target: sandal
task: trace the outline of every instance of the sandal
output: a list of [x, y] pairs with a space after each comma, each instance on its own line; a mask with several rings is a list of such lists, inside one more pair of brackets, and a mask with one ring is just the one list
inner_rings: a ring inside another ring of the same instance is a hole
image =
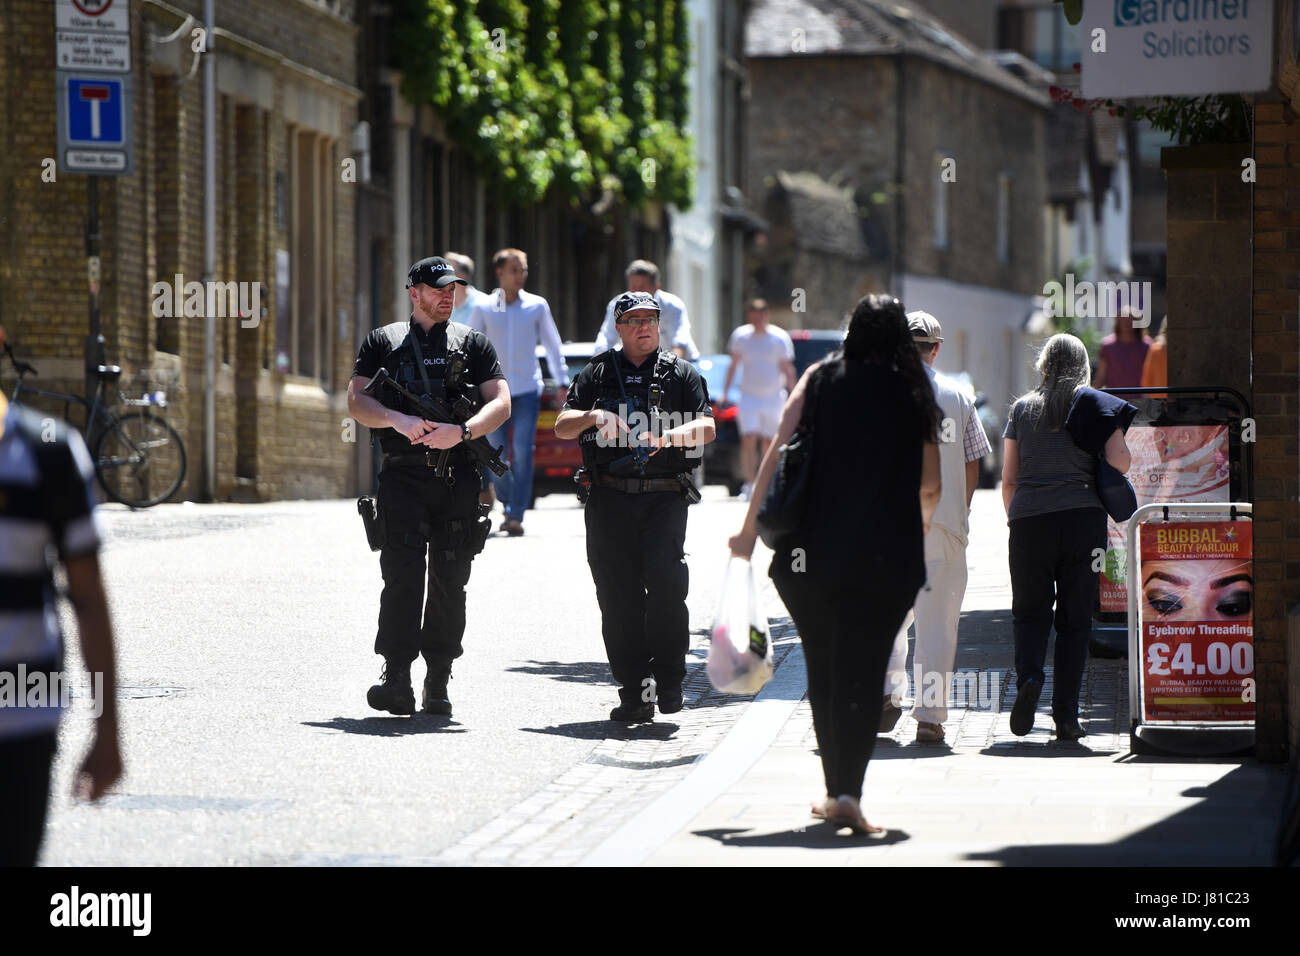
[[928, 743], [943, 742], [945, 733], [942, 724], [932, 722], [918, 721], [918, 724], [915, 738], [918, 743]]
[[827, 797], [822, 803], [814, 802], [811, 806], [812, 816], [833, 824], [838, 828], [848, 827], [856, 834], [877, 834], [885, 832], [885, 827], [870, 824], [861, 813], [859, 802], [846, 795], [836, 798]]

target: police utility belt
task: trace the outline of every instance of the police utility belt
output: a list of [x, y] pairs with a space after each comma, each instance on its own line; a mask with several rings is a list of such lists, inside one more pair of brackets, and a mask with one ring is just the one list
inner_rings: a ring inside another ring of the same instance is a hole
[[605, 474], [597, 473], [592, 476], [592, 486], [609, 488], [629, 494], [664, 492], [685, 493], [684, 485], [689, 485], [689, 479], [681, 480], [686, 476], [651, 478], [620, 478]]

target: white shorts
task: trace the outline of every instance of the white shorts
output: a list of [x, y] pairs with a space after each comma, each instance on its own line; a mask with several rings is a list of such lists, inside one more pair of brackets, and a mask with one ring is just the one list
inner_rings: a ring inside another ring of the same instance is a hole
[[752, 396], [741, 393], [738, 411], [739, 430], [742, 435], [757, 434], [767, 438], [774, 437], [778, 432], [781, 415], [786, 399], [785, 391], [781, 391], [772, 395], [762, 396]]

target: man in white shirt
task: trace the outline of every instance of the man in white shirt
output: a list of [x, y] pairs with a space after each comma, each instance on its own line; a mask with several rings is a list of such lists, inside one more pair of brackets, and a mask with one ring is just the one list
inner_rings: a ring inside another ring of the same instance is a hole
[[749, 323], [738, 328], [731, 335], [728, 346], [731, 361], [722, 393], [723, 398], [728, 394], [734, 376], [740, 371], [740, 399], [738, 405], [738, 425], [741, 437], [742, 470], [746, 480], [740, 495], [747, 500], [764, 447], [776, 435], [787, 394], [795, 388], [794, 349], [790, 336], [781, 328], [770, 325], [770, 315], [765, 299], [752, 299], [747, 308]]
[[[660, 341], [680, 357], [693, 361], [699, 357], [699, 351], [692, 338], [690, 322], [685, 302], [674, 295], [662, 290], [660, 283], [660, 272], [656, 264], [648, 260], [638, 259], [630, 263], [625, 273], [628, 291], [652, 294], [660, 305]], [[604, 320], [596, 338], [594, 355], [609, 349], [622, 347], [614, 320], [614, 305], [621, 294], [612, 297], [607, 305]]]
[[455, 294], [453, 310], [449, 321], [469, 326], [469, 318], [474, 308], [487, 302], [488, 298], [487, 294], [476, 288], [474, 284], [475, 265], [473, 259], [467, 255], [455, 252], [446, 252], [443, 257], [452, 265], [457, 277], [465, 280], [466, 284], [454, 284]]
[[909, 328], [932, 383], [943, 417], [939, 444], [942, 487], [941, 497], [924, 542], [927, 580], [897, 636], [886, 673], [881, 732], [889, 732], [901, 714], [900, 703], [907, 686], [906, 665], [908, 628], [914, 618], [916, 627], [914, 662], [915, 699], [912, 714], [917, 723], [917, 742], [942, 742], [950, 695], [961, 609], [967, 582], [966, 553], [970, 504], [978, 483], [979, 461], [992, 450], [974, 405], [974, 396], [963, 384], [936, 372], [933, 367], [942, 339], [940, 323], [926, 311], [908, 313]]
[[531, 499], [533, 472], [533, 453], [543, 379], [535, 348], [541, 342], [560, 387], [566, 390], [569, 384], [561, 339], [546, 299], [523, 290], [528, 271], [526, 253], [508, 247], [495, 253], [492, 261], [500, 285], [470, 310], [466, 324], [486, 335], [495, 348], [510, 391], [512, 412], [510, 420], [489, 437], [494, 446], [506, 444], [510, 471], [492, 480], [507, 515], [502, 527], [511, 537], [524, 534], [522, 519]]
[[[443, 258], [451, 264], [458, 278], [465, 280], [465, 284], [454, 283], [454, 306], [449, 321], [469, 326], [471, 313], [475, 307], [489, 300], [488, 296], [474, 286], [475, 265], [473, 259], [465, 254], [454, 252], [446, 252]], [[496, 501], [490, 472], [485, 469], [481, 485], [480, 502], [491, 507]]]

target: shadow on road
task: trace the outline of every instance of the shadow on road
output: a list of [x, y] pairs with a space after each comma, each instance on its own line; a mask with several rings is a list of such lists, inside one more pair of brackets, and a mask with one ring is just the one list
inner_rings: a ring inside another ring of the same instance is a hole
[[632, 725], [627, 725], [611, 720], [594, 721], [554, 725], [542, 728], [520, 728], [525, 732], [563, 736], [579, 739], [603, 741], [607, 739], [628, 741], [635, 740], [669, 740], [679, 729], [679, 725], [671, 722], [660, 722]]
[[506, 671], [551, 677], [559, 681], [613, 685], [608, 663], [602, 662], [526, 661], [523, 665], [506, 668]]
[[1080, 742], [1070, 742], [1057, 740], [1053, 737], [1031, 742], [999, 742], [981, 749], [979, 753], [986, 756], [1039, 758], [1038, 759], [1061, 757], [1079, 758], [1084, 757], [1096, 757], [1113, 758], [1118, 751], [1111, 749], [1093, 749]]
[[463, 733], [468, 732], [466, 728], [458, 724], [451, 717], [419, 714], [410, 717], [398, 716], [358, 718], [334, 717], [327, 721], [302, 721], [304, 726], [362, 735], [392, 737], [428, 734]]
[[911, 839], [907, 831], [891, 829], [878, 836], [848, 834], [841, 836], [839, 831], [834, 825], [822, 822], [808, 827], [763, 834], [743, 835], [751, 832], [746, 829], [719, 829], [692, 831], [693, 835], [714, 839], [722, 846], [823, 849], [828, 850], [892, 845]]
[[[1181, 796], [1202, 801], [1111, 843], [1012, 845], [993, 851], [966, 855], [967, 860], [996, 862], [1011, 866], [1266, 866], [1273, 862], [1274, 841], [1283, 797], [1282, 769], [1258, 764], [1244, 764], [1208, 786], [1192, 786], [1182, 792]], [[1158, 761], [1172, 764], [1187, 763], [1182, 758]], [[1105, 806], [1096, 808], [1093, 813], [1106, 814]]]

